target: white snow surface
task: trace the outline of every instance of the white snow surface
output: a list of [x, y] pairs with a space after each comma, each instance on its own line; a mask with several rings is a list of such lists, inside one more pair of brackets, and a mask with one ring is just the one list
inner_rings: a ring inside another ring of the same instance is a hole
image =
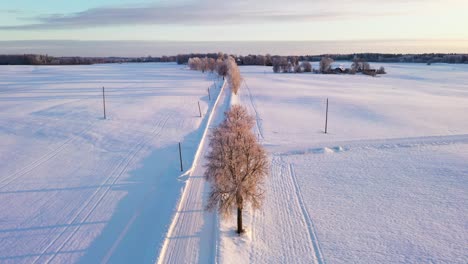
[[[241, 68], [245, 82], [236, 101], [247, 107], [256, 118], [257, 124], [255, 132], [269, 153], [271, 161], [271, 170], [266, 185], [266, 198], [263, 208], [258, 211], [247, 210], [244, 214], [247, 234], [239, 238], [234, 232], [236, 225], [235, 219], [220, 221], [219, 258], [220, 263], [468, 263], [468, 97], [468, 65], [382, 64], [389, 73], [378, 77], [358, 75], [274, 74], [269, 67], [250, 66]], [[328, 134], [324, 134], [326, 101], [328, 97], [329, 103]]]
[[[186, 180], [180, 170], [178, 145], [181, 141], [184, 171], [191, 167], [206, 125], [207, 118], [214, 101], [208, 99], [207, 88], [211, 88], [212, 98], [216, 98], [223, 80], [214, 79], [214, 75], [190, 71], [175, 64], [123, 64], [80, 66], [0, 66], [0, 263], [150, 263], [156, 261]], [[103, 120], [102, 90], [105, 86], [107, 119]], [[204, 117], [199, 118], [198, 101]]]
[[[375, 78], [359, 75], [274, 74], [269, 67], [250, 66], [240, 67], [245, 81], [236, 97], [212, 75], [188, 70], [174, 64], [116, 64], [110, 65], [40, 67], [30, 66], [0, 66], [0, 263], [351, 263], [468, 263], [466, 247], [468, 243], [468, 65], [382, 64], [389, 73]], [[218, 219], [217, 215], [203, 210], [209, 189], [203, 178], [209, 131], [223, 120], [223, 112], [232, 104], [243, 104], [256, 118], [255, 132], [269, 153], [271, 168], [266, 185], [266, 200], [261, 211], [244, 210], [245, 235], [235, 235], [236, 219]], [[326, 97], [329, 101], [328, 134], [323, 134]], [[107, 120], [102, 117], [102, 86], [106, 87]], [[182, 144], [184, 172], [180, 171], [178, 142]], [[202, 107], [203, 117], [199, 117], [197, 101]], [[209, 86], [212, 100], [206, 95]]]

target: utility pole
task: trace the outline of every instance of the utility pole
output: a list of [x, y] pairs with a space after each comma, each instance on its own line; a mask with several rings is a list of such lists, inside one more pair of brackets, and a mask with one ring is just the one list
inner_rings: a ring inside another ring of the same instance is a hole
[[328, 99], [327, 97], [326, 106], [326, 113], [325, 128], [325, 134], [327, 134], [327, 130], [328, 116]]
[[198, 102], [199, 115], [201, 119], [202, 116], [201, 109], [199, 101]]
[[180, 165], [181, 172], [183, 172], [183, 168], [182, 157], [181, 148], [181, 144], [179, 141], [179, 151]]
[[106, 119], [106, 113], [105, 98], [105, 90], [103, 86], [102, 88], [103, 104], [103, 109], [104, 119]]

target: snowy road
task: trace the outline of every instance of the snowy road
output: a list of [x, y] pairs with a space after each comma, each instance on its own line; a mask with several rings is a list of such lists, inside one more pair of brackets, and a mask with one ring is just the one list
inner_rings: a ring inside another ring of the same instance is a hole
[[224, 112], [228, 110], [231, 102], [231, 91], [224, 85], [216, 102], [212, 112], [207, 121], [205, 133], [195, 156], [194, 163], [187, 176], [187, 181], [172, 223], [169, 229], [166, 240], [161, 251], [158, 263], [213, 263], [217, 262], [217, 235], [218, 231], [217, 218], [215, 214], [210, 212], [205, 212], [206, 201], [209, 191], [209, 185], [205, 182], [204, 173], [205, 156], [208, 150], [209, 146], [208, 136], [212, 128], [217, 126], [224, 120]]

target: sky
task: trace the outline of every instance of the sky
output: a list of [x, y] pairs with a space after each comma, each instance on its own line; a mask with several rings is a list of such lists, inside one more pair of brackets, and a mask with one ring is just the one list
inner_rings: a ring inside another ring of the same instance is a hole
[[[279, 48], [278, 40], [289, 43], [310, 43], [310, 55], [315, 47], [327, 54], [327, 47], [322, 43], [331, 43], [330, 52], [344, 53], [359, 50], [390, 52], [394, 51], [413, 52], [423, 51], [444, 52], [468, 52], [468, 29], [467, 0], [397, 0], [387, 1], [365, 0], [245, 0], [230, 1], [212, 0], [88, 0], [73, 1], [53, 0], [0, 0], [0, 53], [35, 51], [48, 51], [53, 54], [63, 52], [65, 47], [69, 47], [77, 55], [87, 55], [100, 52], [104, 55], [141, 56], [151, 53], [177, 52], [173, 44], [183, 42], [197, 50], [222, 48], [234, 50], [240, 41], [245, 48], [238, 53], [256, 51], [263, 53]], [[130, 44], [149, 46], [153, 43], [160, 43], [157, 48], [141, 50], [141, 55]], [[106, 51], [104, 43], [117, 45], [121, 50]], [[98, 50], [85, 50], [94, 43], [101, 43]], [[303, 51], [292, 44], [290, 53]], [[257, 43], [249, 49], [248, 43]]]

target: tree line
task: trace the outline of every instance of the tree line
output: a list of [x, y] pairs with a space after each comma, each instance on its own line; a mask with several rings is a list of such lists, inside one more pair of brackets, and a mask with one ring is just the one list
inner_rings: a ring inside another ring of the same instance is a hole
[[189, 69], [194, 70], [205, 72], [215, 72], [224, 79], [226, 76], [231, 89], [234, 94], [237, 94], [242, 82], [242, 77], [239, 69], [235, 59], [231, 56], [219, 53], [217, 59], [207, 57], [201, 58], [197, 57], [189, 58], [187, 62]]
[[[451, 54], [437, 53], [415, 54], [397, 54], [375, 53], [354, 53], [350, 54], [333, 54], [311, 55], [291, 56], [269, 55], [271, 54], [261, 55], [229, 55], [234, 58], [239, 66], [246, 65], [256, 65], [273, 66], [273, 60], [284, 59], [287, 61], [299, 61], [320, 62], [323, 57], [328, 57], [336, 61], [352, 61], [357, 57], [369, 62], [396, 63], [396, 62], [405, 63], [449, 63], [451, 64], [468, 63], [468, 54]], [[177, 64], [186, 64], [191, 57], [207, 57], [216, 59], [219, 53], [209, 53], [205, 54], [181, 54], [177, 55]]]
[[[374, 53], [354, 53], [352, 54], [335, 54], [313, 55], [289, 56], [269, 55], [271, 54], [261, 55], [231, 55], [238, 65], [256, 65], [273, 66], [273, 61], [279, 59], [284, 58], [288, 61], [300, 61], [319, 62], [324, 57], [328, 57], [336, 61], [352, 61], [356, 56], [370, 62], [392, 62], [415, 63], [448, 63], [453, 64], [468, 63], [468, 54], [451, 54], [437, 53], [415, 54], [396, 54]], [[194, 57], [218, 59], [220, 55], [224, 56], [224, 53], [192, 53], [190, 54], [179, 54], [175, 56], [160, 56], [154, 57], [150, 56], [144, 57], [79, 57], [75, 56], [55, 57], [46, 55], [36, 54], [4, 55], [0, 55], [0, 65], [64, 65], [87, 64], [118, 63], [134, 63], [157, 62], [176, 62], [179, 64], [187, 64], [189, 59]]]
[[386, 74], [384, 67], [380, 67], [379, 69], [373, 69], [367, 61], [361, 58], [356, 57], [354, 58], [350, 68], [346, 68], [341, 65], [337, 67], [333, 68], [333, 64], [334, 60], [328, 56], [323, 56], [320, 61], [318, 69], [313, 69], [311, 63], [307, 61], [299, 61], [298, 58], [293, 58], [289, 61], [286, 57], [274, 58], [272, 62], [273, 66], [273, 71], [276, 73], [298, 73], [309, 72], [327, 74], [352, 74], [361, 73], [374, 76], [378, 74]]
[[156, 62], [176, 62], [176, 56], [172, 56], [152, 57], [151, 56], [145, 57], [132, 58], [122, 57], [76, 57], [78, 56], [70, 57], [55, 57], [47, 55], [31, 54], [24, 54], [20, 55], [0, 55], [0, 65], [86, 65], [95, 64], [118, 63], [133, 63]]

